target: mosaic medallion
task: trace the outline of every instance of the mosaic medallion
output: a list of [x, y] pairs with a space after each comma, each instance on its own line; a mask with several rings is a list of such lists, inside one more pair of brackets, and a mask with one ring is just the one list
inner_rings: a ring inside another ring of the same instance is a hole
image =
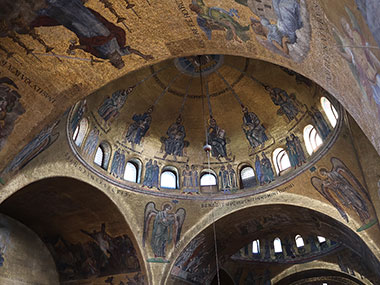
[[194, 77], [199, 77], [201, 72], [204, 77], [216, 71], [223, 63], [224, 59], [224, 55], [201, 55], [199, 56], [192, 56], [176, 58], [174, 62], [178, 70], [187, 75]]

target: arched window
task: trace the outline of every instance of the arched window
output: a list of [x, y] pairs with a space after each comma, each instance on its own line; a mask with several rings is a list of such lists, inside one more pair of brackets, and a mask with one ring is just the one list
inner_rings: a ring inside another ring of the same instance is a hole
[[280, 172], [290, 167], [291, 167], [289, 157], [285, 150], [281, 148], [278, 148], [274, 150], [273, 155], [273, 159], [275, 166], [275, 167], [277, 174], [280, 174]]
[[241, 170], [240, 172], [241, 184], [241, 188], [247, 188], [251, 187], [256, 186], [257, 183], [254, 171], [252, 167], [248, 166], [244, 166]]
[[109, 144], [106, 142], [102, 142], [98, 147], [95, 155], [94, 162], [96, 164], [106, 170], [107, 170], [110, 159], [111, 152], [111, 148]]
[[124, 175], [124, 180], [131, 182], [137, 183], [138, 181], [138, 166], [135, 162], [131, 161], [128, 161], [125, 168]]
[[297, 248], [302, 247], [304, 246], [304, 242], [302, 237], [300, 236], [302, 235], [296, 235], [295, 240]]
[[73, 135], [73, 139], [75, 143], [78, 147], [80, 147], [84, 139], [88, 129], [88, 120], [85, 118], [83, 118], [80, 122], [78, 126], [76, 128]]
[[217, 185], [217, 183], [216, 176], [210, 173], [204, 173], [201, 177], [200, 182], [200, 186], [213, 186]]
[[317, 236], [317, 238], [320, 244], [326, 241], [326, 238], [321, 236]]
[[98, 146], [95, 156], [94, 163], [97, 164], [97, 165], [102, 167], [104, 158], [104, 152], [101, 146]]
[[321, 138], [317, 132], [314, 126], [310, 125], [307, 125], [304, 129], [304, 139], [307, 151], [308, 151], [309, 155], [310, 155], [319, 148], [319, 146], [323, 143]]
[[177, 177], [175, 172], [170, 170], [164, 170], [161, 174], [160, 184], [161, 188], [177, 189]]
[[276, 237], [278, 238], [275, 238], [273, 243], [274, 247], [275, 254], [276, 253], [281, 253], [282, 251], [282, 246], [280, 238]]
[[335, 127], [338, 119], [339, 117], [338, 113], [334, 106], [331, 103], [326, 97], [321, 97], [321, 104], [324, 111], [332, 127]]
[[259, 254], [260, 252], [260, 244], [259, 240], [256, 240], [252, 242], [252, 253], [255, 254]]

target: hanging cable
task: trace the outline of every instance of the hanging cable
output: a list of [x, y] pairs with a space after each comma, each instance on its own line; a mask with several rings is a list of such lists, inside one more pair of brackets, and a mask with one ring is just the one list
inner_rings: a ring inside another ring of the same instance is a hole
[[220, 71], [216, 71], [217, 75], [220, 77], [230, 90], [240, 105], [241, 106], [243, 107], [243, 104], [241, 100], [234, 90], [233, 88], [227, 81], [219, 72]]
[[162, 71], [165, 70], [171, 66], [169, 65], [167, 66], [166, 66], [157, 70], [158, 71], [155, 71], [135, 84], [135, 86], [137, 86], [141, 84], [150, 78], [156, 75]]
[[193, 77], [192, 79], [191, 77], [188, 83], [188, 86], [187, 86], [185, 95], [180, 109], [179, 114], [180, 115], [182, 115], [182, 113], [184, 109], [185, 104], [188, 96], [189, 91], [192, 81]]
[[[157, 104], [162, 97], [169, 89], [174, 82], [181, 74], [182, 73], [178, 73], [175, 77], [174, 76], [167, 86], [156, 99], [153, 105], [154, 107]], [[185, 69], [192, 64], [190, 62], [185, 68]]]
[[205, 87], [207, 100], [208, 101], [209, 115], [211, 119], [213, 117], [211, 104], [209, 92], [208, 85], [208, 84], [206, 81]]
[[[206, 145], [202, 148], [205, 150], [207, 157], [208, 170], [208, 174], [211, 175], [211, 171], [210, 158], [211, 147], [208, 143], [208, 137], [207, 126], [205, 118], [204, 105], [203, 83], [202, 73], [201, 56], [197, 56], [200, 64], [200, 85], [201, 89], [202, 107], [202, 114], [204, 122], [205, 133], [206, 139]], [[211, 210], [213, 225], [213, 236], [214, 240], [215, 256], [216, 266], [217, 284], [220, 285], [219, 266], [218, 258], [217, 243], [216, 229], [215, 222], [214, 212], [215, 211]], [[206, 90], [206, 96], [207, 96], [209, 111], [209, 115], [211, 119], [212, 117], [212, 112], [207, 82], [205, 86]]]

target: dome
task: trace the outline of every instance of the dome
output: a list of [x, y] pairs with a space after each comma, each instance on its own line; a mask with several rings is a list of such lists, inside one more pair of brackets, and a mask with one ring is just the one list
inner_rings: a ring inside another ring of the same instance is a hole
[[[339, 107], [321, 87], [301, 75], [282, 67], [262, 61], [226, 55], [202, 55], [171, 59], [126, 75], [110, 83], [76, 104], [71, 111], [67, 129], [73, 150], [91, 171], [119, 186], [135, 191], [173, 197], [186, 195], [188, 199], [222, 199], [248, 195], [268, 190], [285, 182], [311, 166], [333, 143], [340, 125]], [[329, 121], [328, 113], [324, 108], [327, 103], [338, 120], [338, 124]], [[206, 144], [211, 147], [209, 152], [203, 150]], [[327, 102], [322, 106], [321, 97]]]

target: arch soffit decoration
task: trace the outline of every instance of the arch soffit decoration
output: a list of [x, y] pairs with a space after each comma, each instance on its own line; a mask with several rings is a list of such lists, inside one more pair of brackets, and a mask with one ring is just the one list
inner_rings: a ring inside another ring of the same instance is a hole
[[[302, 264], [302, 270], [300, 265], [295, 265], [290, 267], [286, 269], [276, 276], [272, 278], [272, 284], [279, 284], [288, 278], [291, 278], [292, 276], [296, 276], [300, 274], [306, 273], [309, 271], [317, 270], [330, 272], [333, 275], [337, 274], [352, 280], [353, 278], [359, 284], [364, 284], [354, 276], [348, 274], [341, 271], [338, 264], [333, 263], [319, 260], [316, 260], [309, 263]], [[362, 276], [366, 283], [370, 284], [369, 280]]]
[[[113, 196], [99, 188], [94, 185], [92, 185], [90, 181], [85, 181], [78, 177], [67, 177], [69, 176], [62, 177], [53, 175], [49, 176], [44, 175], [44, 177], [24, 184], [18, 187], [16, 191], [12, 191], [7, 197], [3, 199], [0, 205], [0, 209], [6, 205], [7, 201], [11, 201], [16, 195], [23, 195], [23, 190], [29, 190], [30, 187], [35, 187], [40, 184], [50, 180], [51, 181], [56, 179], [64, 181], [68, 181], [72, 183], [78, 183], [86, 186], [92, 191], [96, 191], [97, 195], [104, 198], [106, 202], [114, 207], [114, 214], [120, 215], [121, 222], [124, 223], [127, 234], [131, 241], [136, 253], [140, 266], [140, 270], [145, 277], [149, 279], [149, 275], [147, 269], [146, 263], [143, 257], [143, 250], [141, 246], [140, 238], [136, 236], [130, 225], [136, 222], [129, 219], [130, 215], [127, 214], [129, 210], [124, 204], [122, 205], [119, 200], [115, 199]], [[87, 199], [84, 203], [84, 205], [87, 205]], [[105, 229], [107, 233], [107, 223]], [[28, 195], [32, 195], [29, 192]], [[20, 211], [21, 214], [24, 211]], [[61, 187], [64, 189], [66, 187]], [[99, 230], [98, 228], [94, 230]]]
[[[224, 211], [220, 208], [215, 208], [206, 215], [197, 223], [198, 227], [182, 234], [182, 240], [187, 242], [181, 243], [176, 249], [169, 252], [168, 255], [168, 259], [173, 260], [177, 260], [194, 238], [199, 237], [206, 231], [211, 231], [211, 227], [214, 221], [216, 225], [231, 217], [235, 217], [237, 221], [241, 221], [240, 213], [244, 212], [253, 211], [259, 211], [260, 208], [271, 207], [280, 207], [284, 208], [288, 207], [315, 214], [320, 217], [323, 217], [336, 225], [327, 224], [326, 230], [334, 231], [337, 228], [342, 229], [347, 234], [352, 236], [350, 238], [341, 238], [342, 233], [337, 233], [336, 237], [328, 237], [337, 241], [341, 241], [347, 245], [350, 246], [357, 252], [361, 252], [363, 248], [362, 246], [372, 255], [375, 261], [378, 250], [372, 247], [373, 243], [366, 240], [366, 235], [360, 236], [350, 224], [350, 226], [343, 223], [339, 215], [331, 214], [331, 211], [325, 211], [321, 212], [321, 207], [305, 207], [305, 205], [313, 205], [312, 200], [308, 197], [303, 197], [289, 193], [287, 193], [287, 197], [281, 202], [277, 200], [270, 202], [267, 204], [258, 202], [254, 205], [250, 205], [229, 211]], [[230, 247], [232, 241], [229, 245], [229, 255], [233, 254], [248, 243], [259, 237], [255, 233], [251, 236], [247, 236], [244, 241], [241, 241], [238, 246]], [[163, 280], [164, 284], [172, 277], [171, 273], [174, 267], [175, 262], [171, 262], [164, 270], [163, 276], [167, 277]], [[228, 221], [227, 224], [231, 225], [232, 221]], [[320, 261], [314, 261], [310, 264], [313, 264]], [[251, 217], [256, 216], [251, 213]], [[303, 215], [297, 215], [295, 217], [299, 217]], [[213, 244], [213, 239], [209, 241]], [[290, 198], [290, 196], [294, 196], [294, 198]], [[326, 225], [326, 221], [322, 224]], [[311, 229], [315, 228], [315, 226], [310, 228]], [[272, 213], [274, 211], [268, 211]]]

